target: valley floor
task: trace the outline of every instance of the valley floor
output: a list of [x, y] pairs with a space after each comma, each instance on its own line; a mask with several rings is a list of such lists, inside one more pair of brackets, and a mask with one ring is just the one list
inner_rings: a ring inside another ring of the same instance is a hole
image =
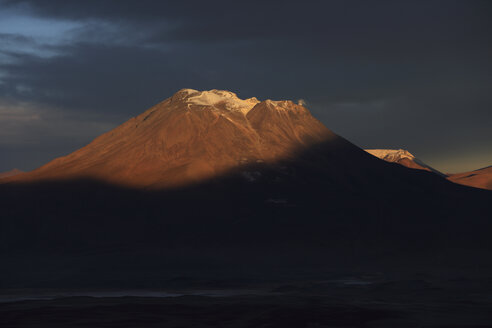
[[492, 275], [478, 270], [465, 271], [399, 274], [368, 273], [327, 275], [325, 279], [252, 282], [245, 282], [227, 287], [217, 281], [205, 285], [200, 289], [188, 289], [184, 287], [162, 290], [2, 290], [0, 297], [0, 326], [4, 328], [15, 327], [233, 327], [447, 327], [492, 327]]

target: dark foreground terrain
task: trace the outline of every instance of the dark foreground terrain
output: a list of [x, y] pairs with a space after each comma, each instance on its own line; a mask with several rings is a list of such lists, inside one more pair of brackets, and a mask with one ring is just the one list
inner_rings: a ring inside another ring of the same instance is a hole
[[92, 180], [45, 181], [37, 183], [10, 183], [0, 185], [0, 300], [0, 327], [385, 327], [492, 327], [492, 241], [491, 192], [456, 185], [434, 174], [384, 162], [341, 141], [309, 150], [292, 159], [271, 165], [261, 164], [248, 165], [217, 179], [181, 188], [166, 190], [131, 189]]
[[492, 279], [491, 270], [454, 268], [452, 272], [439, 270], [432, 272], [396, 272], [355, 274], [326, 272], [317, 276], [324, 276], [325, 280], [311, 279], [305, 275], [303, 279], [277, 282], [256, 280], [199, 282], [207, 289], [189, 289], [184, 286], [193, 286], [194, 282], [184, 277], [174, 280], [174, 289], [162, 290], [139, 289], [135, 290], [3, 290], [0, 299], [0, 327], [12, 327], [226, 327], [450, 327], [492, 327]]

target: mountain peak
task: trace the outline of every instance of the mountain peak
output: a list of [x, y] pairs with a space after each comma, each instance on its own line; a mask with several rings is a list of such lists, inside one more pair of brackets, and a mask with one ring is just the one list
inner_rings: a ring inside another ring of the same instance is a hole
[[366, 151], [374, 156], [387, 161], [394, 162], [401, 159], [407, 158], [411, 160], [415, 160], [415, 156], [408, 151], [403, 149], [366, 149]]
[[294, 156], [297, 151], [318, 143], [339, 138], [312, 116], [306, 108], [291, 101], [276, 101], [268, 100], [260, 102], [257, 98], [241, 99], [233, 92], [215, 89], [206, 91], [200, 91], [192, 89], [181, 89], [172, 96], [110, 131], [100, 136], [84, 147], [66, 156], [57, 159], [31, 172], [22, 175], [23, 180], [93, 178], [125, 185], [152, 187], [165, 187], [186, 184], [217, 176], [249, 163], [271, 163]]
[[245, 99], [240, 99], [234, 92], [223, 90], [214, 89], [206, 91], [200, 91], [192, 89], [181, 89], [171, 98], [174, 100], [179, 100], [184, 102], [190, 106], [199, 106], [241, 112], [245, 114], [260, 102], [256, 97]]
[[392, 162], [400, 164], [409, 168], [415, 169], [419, 169], [428, 171], [433, 172], [441, 176], [445, 177], [446, 175], [431, 167], [420, 160], [408, 151], [403, 149], [366, 149], [364, 150], [372, 155], [388, 162]]

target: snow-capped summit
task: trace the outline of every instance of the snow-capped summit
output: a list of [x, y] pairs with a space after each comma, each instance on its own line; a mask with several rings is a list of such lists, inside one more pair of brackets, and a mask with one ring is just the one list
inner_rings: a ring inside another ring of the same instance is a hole
[[222, 90], [201, 91], [190, 89], [182, 89], [172, 96], [112, 130], [100, 136], [84, 147], [66, 156], [58, 158], [31, 172], [22, 175], [22, 180], [52, 180], [90, 178], [102, 180], [117, 184], [144, 187], [164, 187], [181, 185], [208, 179], [252, 163], [270, 163], [292, 156], [297, 151], [315, 144], [339, 138], [311, 115], [307, 109], [290, 101], [260, 101], [255, 98], [241, 99], [233, 92]]
[[365, 149], [366, 152], [370, 153], [370, 154], [388, 162], [392, 162], [397, 163], [410, 168], [430, 171], [442, 176], [446, 175], [433, 168], [429, 166], [417, 158], [412, 154], [408, 151], [403, 149]]
[[192, 89], [181, 89], [177, 94], [181, 96], [181, 99], [189, 105], [204, 106], [210, 108], [223, 109], [233, 111], [239, 111], [245, 114], [260, 102], [256, 97], [245, 99], [241, 99], [234, 93], [229, 91], [213, 89], [208, 91], [200, 91]]
[[366, 151], [375, 156], [381, 159], [383, 159], [390, 162], [395, 162], [401, 159], [406, 158], [413, 160], [415, 159], [415, 156], [406, 150], [402, 149], [396, 149], [398, 150], [390, 149], [366, 149]]

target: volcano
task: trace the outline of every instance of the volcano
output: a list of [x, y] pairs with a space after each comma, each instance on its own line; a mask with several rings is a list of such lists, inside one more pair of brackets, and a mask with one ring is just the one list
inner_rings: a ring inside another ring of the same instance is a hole
[[240, 99], [232, 92], [220, 90], [200, 91], [184, 88], [172, 96], [96, 139], [86, 146], [66, 156], [58, 158], [35, 170], [0, 180], [0, 260], [9, 265], [0, 274], [0, 280], [4, 286], [108, 286], [109, 282], [115, 286], [160, 286], [163, 279], [177, 272], [203, 272], [211, 269], [217, 275], [230, 274], [226, 269], [247, 268], [265, 273], [273, 266], [296, 268], [329, 267], [351, 263], [371, 265], [376, 262], [397, 263], [401, 258], [434, 262], [436, 258], [449, 258], [450, 245], [459, 249], [462, 258], [490, 250], [490, 192], [455, 184], [427, 170], [416, 170], [377, 158], [329, 130], [304, 107], [291, 101]]
[[24, 181], [49, 180], [62, 180], [78, 178], [93, 178], [121, 185], [144, 187], [166, 187], [186, 184], [217, 176], [238, 167], [256, 163], [270, 163], [293, 156], [297, 151], [318, 143], [328, 141], [335, 141], [338, 137], [312, 116], [306, 108], [289, 101], [260, 101], [255, 98], [241, 100], [232, 92], [220, 90], [200, 91], [189, 89], [183, 89], [167, 99], [112, 130], [102, 135], [86, 146], [66, 156], [58, 158], [36, 170], [22, 175], [16, 179]]
[[[163, 189], [194, 185], [236, 174], [252, 182], [260, 176], [279, 179], [278, 174], [292, 183], [304, 183], [308, 180], [317, 180], [314, 185], [329, 182], [330, 188], [342, 190], [363, 190], [400, 180], [399, 189], [412, 188], [412, 179], [398, 167], [387, 165], [328, 129], [303, 106], [287, 100], [275, 101], [270, 100], [260, 101], [256, 98], [241, 99], [233, 92], [222, 90], [199, 91], [191, 89], [182, 89], [170, 97], [94, 140], [86, 146], [66, 156], [60, 157], [33, 171], [7, 178], [2, 182], [16, 182], [69, 181], [87, 179], [130, 188]], [[410, 166], [433, 171], [412, 156]], [[405, 164], [407, 159], [400, 156], [398, 164]]]

